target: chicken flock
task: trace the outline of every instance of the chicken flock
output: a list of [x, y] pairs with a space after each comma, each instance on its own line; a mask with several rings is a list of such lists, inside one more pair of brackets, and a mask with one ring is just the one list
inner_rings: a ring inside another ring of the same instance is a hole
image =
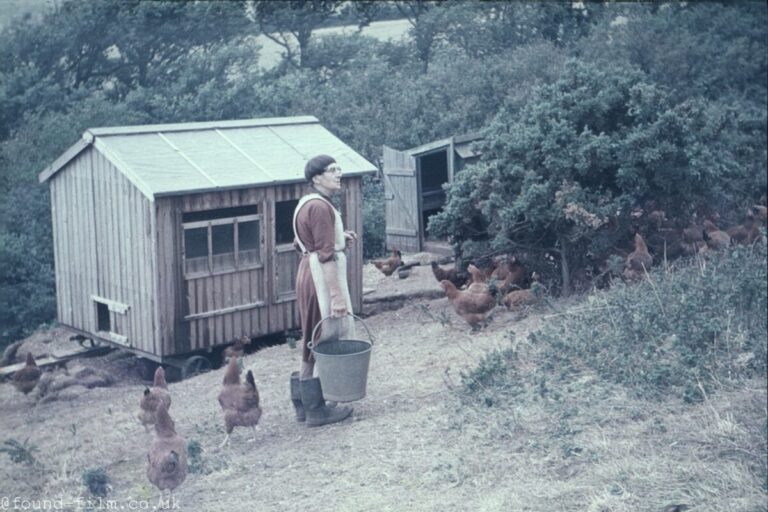
[[[455, 312], [475, 331], [487, 324], [495, 307], [500, 305], [510, 310], [521, 311], [540, 300], [546, 290], [538, 273], [529, 271], [515, 255], [501, 254], [490, 259], [486, 257], [469, 264], [466, 271], [460, 271], [454, 267], [445, 267], [435, 261], [430, 262], [433, 275], [439, 283]], [[763, 238], [762, 226], [766, 225], [768, 214], [764, 195], [760, 203], [747, 208], [741, 223], [724, 230], [720, 229], [717, 224], [720, 215], [711, 214], [698, 221], [696, 215], [688, 226], [681, 227], [670, 221], [663, 210], [654, 208], [647, 215], [648, 236], [652, 241], [657, 253], [655, 259], [643, 234], [636, 228], [633, 238], [633, 251], [620, 253], [624, 260], [621, 276], [627, 283], [642, 279], [654, 264], [665, 259], [688, 255], [704, 255], [708, 252], [721, 250], [730, 246], [751, 244]], [[371, 261], [384, 275], [389, 276], [398, 268], [406, 268], [419, 263], [404, 264], [401, 252], [396, 248], [392, 248], [392, 254], [388, 259]], [[636, 221], [646, 215], [644, 210], [638, 209], [631, 215]], [[608, 267], [607, 262], [602, 265], [602, 273], [606, 274]], [[481, 266], [480, 261], [491, 261]]]
[[[160, 503], [167, 503], [174, 489], [183, 483], [187, 475], [188, 467], [187, 441], [176, 432], [175, 424], [170, 414], [172, 399], [164, 368], [159, 365], [154, 374], [152, 386], [145, 388], [139, 400], [138, 420], [148, 434], [154, 427], [154, 437], [148, 448], [146, 474], [149, 481], [161, 491]], [[227, 362], [218, 399], [222, 412], [226, 436], [220, 447], [227, 443], [235, 427], [256, 427], [262, 414], [259, 395], [252, 370], [247, 371], [245, 383], [241, 383], [240, 375], [245, 346], [251, 342], [250, 338], [245, 336], [223, 351]], [[32, 354], [28, 353], [23, 367], [12, 374], [11, 383], [19, 392], [28, 395], [38, 384], [42, 373]], [[167, 490], [169, 497], [164, 497]]]
[[[663, 210], [653, 209], [647, 215], [649, 222], [645, 238], [638, 230], [634, 237], [634, 250], [627, 256], [622, 277], [629, 282], [641, 279], [646, 271], [656, 262], [666, 259], [672, 259], [682, 256], [705, 255], [709, 252], [721, 250], [734, 245], [748, 245], [762, 239], [764, 235], [761, 226], [766, 226], [767, 209], [764, 204], [755, 204], [748, 208], [744, 213], [742, 222], [724, 230], [717, 226], [720, 218], [718, 213], [710, 213], [701, 218], [696, 213], [689, 224], [679, 228], [675, 222], [669, 220]], [[656, 261], [649, 250], [649, 240], [656, 248], [657, 256]], [[646, 213], [639, 208], [633, 217], [640, 220]], [[765, 204], [765, 195], [760, 201]]]
[[491, 265], [481, 269], [474, 264], [468, 264], [466, 276], [454, 269], [446, 269], [433, 262], [431, 266], [433, 274], [439, 282], [455, 312], [475, 331], [487, 324], [491, 313], [497, 305], [502, 305], [508, 309], [519, 311], [538, 300], [542, 296], [543, 286], [539, 282], [539, 273], [529, 271], [516, 257], [511, 255], [500, 255], [493, 259]]

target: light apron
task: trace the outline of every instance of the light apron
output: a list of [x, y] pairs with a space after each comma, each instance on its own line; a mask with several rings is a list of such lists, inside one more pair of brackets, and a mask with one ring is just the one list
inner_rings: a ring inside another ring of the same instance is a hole
[[[321, 319], [331, 316], [331, 299], [330, 292], [325, 280], [322, 266], [316, 252], [309, 252], [298, 236], [296, 222], [299, 210], [310, 200], [319, 199], [330, 205], [334, 212], [335, 220], [335, 240], [334, 245], [335, 257], [333, 261], [337, 267], [337, 276], [340, 289], [350, 313], [353, 311], [347, 281], [347, 265], [344, 251], [346, 243], [341, 215], [329, 201], [317, 193], [311, 193], [301, 198], [294, 212], [293, 221], [293, 227], [296, 241], [304, 256], [309, 258], [309, 266], [316, 293]], [[350, 316], [340, 318], [329, 318], [323, 322], [315, 343], [331, 339], [353, 339], [355, 335], [354, 319]], [[306, 334], [311, 342], [312, 332]]]

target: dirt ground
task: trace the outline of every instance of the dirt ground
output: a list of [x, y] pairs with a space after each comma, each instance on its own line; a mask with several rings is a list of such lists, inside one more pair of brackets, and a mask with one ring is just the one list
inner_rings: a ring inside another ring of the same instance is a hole
[[[375, 338], [366, 398], [353, 403], [353, 416], [342, 423], [311, 429], [295, 421], [289, 397], [288, 377], [299, 366], [300, 351], [290, 342], [246, 355], [243, 368], [253, 370], [265, 413], [256, 429], [236, 429], [228, 447], [218, 448], [225, 434], [218, 398], [223, 369], [170, 385], [173, 403], [170, 410], [178, 433], [203, 449], [186, 481], [173, 493], [173, 501], [158, 502], [159, 492], [146, 479], [147, 446], [152, 438], [135, 419], [145, 382], [139, 378], [134, 358], [119, 352], [70, 364], [70, 375], [87, 365], [112, 376], [115, 383], [107, 387], [79, 387], [68, 397], [35, 405], [32, 397], [23, 397], [8, 383], [0, 384], [0, 441], [11, 439], [26, 443], [37, 463], [14, 463], [0, 452], [0, 501], [0, 510], [22, 510], [23, 500], [52, 500], [39, 509], [58, 510], [150, 510], [161, 508], [190, 511], [512, 511], [600, 511], [660, 510], [669, 503], [691, 503], [691, 510], [763, 510], [764, 494], [745, 484], [738, 493], [716, 489], [710, 494], [686, 484], [700, 472], [725, 471], [729, 462], [716, 460], [703, 467], [683, 462], [704, 460], [690, 433], [688, 419], [666, 425], [662, 438], [647, 440], [638, 434], [650, 430], [659, 416], [680, 415], [677, 405], [658, 404], [653, 412], [617, 394], [605, 395], [613, 412], [598, 420], [587, 416], [569, 424], [579, 432], [561, 433], [562, 421], [542, 404], [530, 403], [484, 416], [482, 410], [463, 407], [455, 390], [462, 372], [475, 367], [488, 350], [524, 344], [525, 334], [547, 320], [543, 313], [521, 317], [497, 307], [490, 325], [476, 334], [454, 314], [446, 298], [429, 298], [439, 288], [428, 266], [414, 267], [408, 278], [384, 277], [369, 264], [364, 269], [365, 295], [375, 301], [393, 295], [419, 294], [422, 298], [402, 299], [399, 309], [384, 310], [365, 319]], [[751, 399], [743, 398], [685, 413], [712, 421], [710, 409], [738, 426], [740, 406], [755, 407]], [[102, 501], [90, 496], [82, 481], [85, 471], [103, 467], [110, 478], [110, 492]], [[35, 334], [24, 348], [40, 353], [68, 341], [63, 333], [52, 331]], [[562, 439], [578, 442], [588, 456], [563, 456]], [[754, 400], [765, 400], [764, 388], [758, 387]], [[659, 440], [668, 443], [660, 449], [651, 445]], [[723, 490], [734, 485], [723, 477]], [[627, 408], [638, 413], [627, 420]]]

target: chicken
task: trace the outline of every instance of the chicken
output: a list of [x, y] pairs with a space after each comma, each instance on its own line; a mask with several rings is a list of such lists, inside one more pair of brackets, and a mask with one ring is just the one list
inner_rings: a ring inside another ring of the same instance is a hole
[[187, 473], [187, 441], [176, 433], [174, 423], [169, 414], [165, 404], [160, 404], [156, 412], [155, 432], [156, 436], [151, 445], [148, 454], [147, 476], [151, 483], [163, 491], [167, 490], [171, 492], [185, 480]]
[[690, 255], [696, 254], [705, 244], [703, 236], [704, 227], [701, 225], [693, 223], [689, 227], [682, 230], [682, 238], [681, 247], [684, 253]]
[[496, 300], [491, 293], [487, 285], [483, 283], [474, 283], [469, 286], [467, 290], [458, 290], [452, 282], [444, 279], [440, 284], [445, 291], [449, 301], [456, 312], [460, 316], [470, 325], [473, 331], [475, 330], [485, 321], [488, 314], [496, 305]]
[[634, 280], [639, 278], [651, 267], [653, 259], [649, 252], [645, 243], [640, 233], [636, 233], [634, 238], [635, 246], [635, 250], [627, 256], [625, 264], [624, 277], [629, 280]]
[[231, 357], [240, 358], [244, 356], [245, 352], [245, 347], [251, 343], [251, 338], [246, 335], [243, 336], [232, 344], [224, 349], [223, 356], [224, 362], [227, 362]]
[[507, 293], [502, 300], [502, 304], [510, 310], [519, 308], [535, 301], [541, 294], [544, 288], [539, 282], [539, 277], [538, 273], [534, 272], [531, 275], [532, 284], [530, 289], [514, 290]]
[[235, 426], [255, 427], [261, 417], [262, 411], [259, 404], [259, 395], [252, 371], [247, 372], [245, 384], [241, 384], [236, 358], [231, 358], [225, 371], [223, 382], [223, 388], [218, 396], [218, 400], [223, 410], [226, 430], [226, 436], [221, 446], [227, 443]]
[[433, 274], [438, 282], [445, 280], [447, 280], [454, 284], [455, 288], [462, 288], [467, 282], [470, 276], [465, 272], [460, 272], [454, 268], [447, 269], [441, 268], [437, 262], [433, 261], [431, 264]]
[[627, 256], [625, 267], [640, 271], [645, 270], [651, 267], [653, 259], [648, 250], [644, 240], [640, 234], [641, 233], [636, 233], [634, 238], [635, 250]]
[[13, 373], [12, 382], [15, 388], [26, 395], [32, 391], [40, 380], [41, 372], [40, 368], [38, 367], [32, 354], [28, 352], [27, 354], [25, 366]]
[[510, 256], [502, 259], [492, 273], [490, 277], [491, 281], [495, 281], [498, 289], [503, 293], [509, 292], [512, 288], [522, 288], [526, 283], [528, 277], [528, 273], [524, 265], [518, 261], [515, 256]]
[[483, 285], [487, 286], [488, 275], [485, 271], [480, 269], [473, 264], [469, 264], [467, 269], [471, 277], [469, 283], [468, 289], [474, 285]]
[[716, 250], [727, 248], [731, 244], [730, 236], [725, 231], [721, 231], [711, 220], [705, 220], [703, 223], [703, 229], [702, 234], [704, 242], [706, 242], [707, 247]]
[[373, 260], [372, 262], [375, 267], [380, 270], [383, 274], [387, 276], [391, 276], [398, 267], [402, 265], [402, 253], [394, 247], [392, 250], [392, 254], [389, 258], [382, 260]]
[[171, 404], [171, 397], [165, 377], [164, 367], [160, 366], [155, 370], [153, 385], [151, 388], [145, 388], [143, 395], [140, 402], [140, 409], [138, 417], [145, 430], [149, 431], [149, 427], [155, 424], [157, 411], [161, 404], [165, 406], [166, 410], [170, 408]]
[[744, 245], [750, 244], [762, 238], [759, 228], [756, 223], [756, 217], [752, 209], [747, 211], [745, 220], [742, 224], [732, 227], [727, 230], [727, 234], [730, 236], [732, 243]]

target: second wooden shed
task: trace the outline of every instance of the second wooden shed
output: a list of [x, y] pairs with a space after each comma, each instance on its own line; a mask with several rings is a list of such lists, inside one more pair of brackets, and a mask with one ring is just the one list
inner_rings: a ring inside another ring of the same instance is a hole
[[[300, 327], [294, 288], [299, 255], [293, 248], [292, 214], [299, 199], [307, 190], [302, 172], [306, 161], [319, 153], [334, 155], [344, 172], [340, 207], [347, 227], [362, 234], [362, 176], [377, 168], [319, 124], [316, 118], [310, 116], [198, 123], [134, 126], [88, 129], [80, 140], [40, 174], [39, 180], [50, 185], [54, 242], [58, 322], [74, 331], [125, 348], [156, 362], [171, 362], [199, 351], [206, 351], [244, 336], [256, 337]], [[349, 280], [354, 310], [362, 307], [362, 246], [357, 243], [349, 255]]]
[[452, 183], [456, 173], [475, 161], [480, 156], [472, 150], [472, 143], [482, 138], [480, 134], [468, 134], [439, 140], [403, 151], [383, 146], [383, 174], [385, 191], [386, 219], [386, 241], [388, 249], [395, 247], [403, 251], [412, 252], [427, 251], [451, 255], [452, 251], [447, 241], [429, 236], [427, 229], [429, 217], [441, 211], [446, 201], [446, 197], [443, 185]]

